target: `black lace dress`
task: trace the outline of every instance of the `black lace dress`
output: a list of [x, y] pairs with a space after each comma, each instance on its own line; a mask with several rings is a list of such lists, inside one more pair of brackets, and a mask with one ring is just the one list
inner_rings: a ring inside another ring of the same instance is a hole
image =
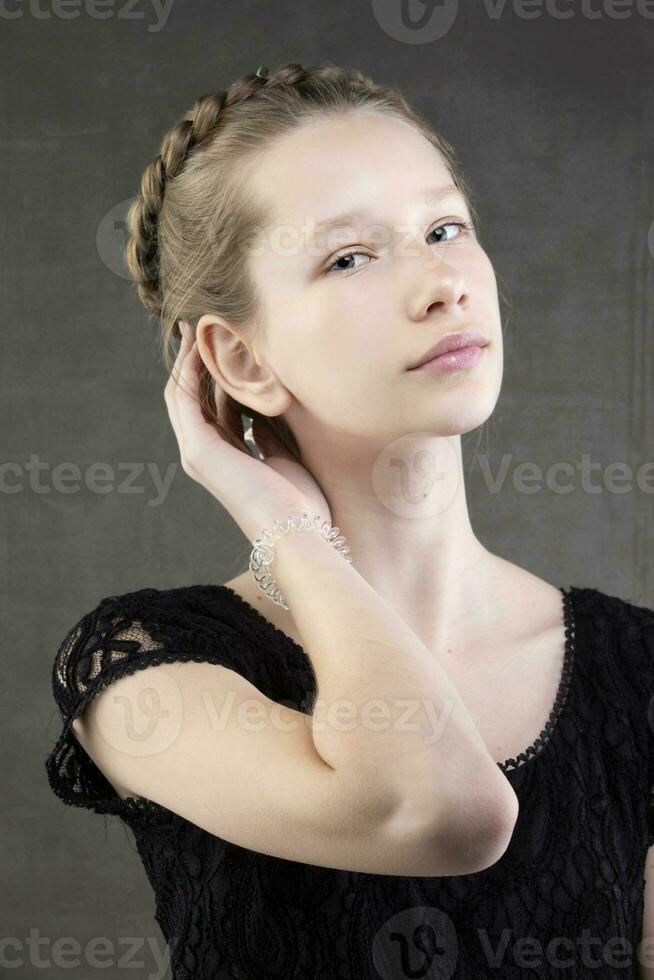
[[380, 875], [312, 866], [265, 855], [220, 839], [142, 796], [122, 800], [76, 740], [70, 726], [89, 701], [116, 678], [155, 663], [193, 660], [222, 664], [241, 673], [269, 698], [309, 714], [316, 694], [315, 674], [305, 651], [226, 585], [198, 585], [168, 590], [146, 589], [104, 599], [69, 630], [56, 656], [51, 678], [64, 729], [45, 762], [50, 787], [63, 802], [118, 816], [131, 829], [155, 898], [154, 916], [167, 942], [173, 980], [265, 980], [407, 980], [552, 977], [637, 978], [643, 912], [644, 866], [648, 846], [654, 842], [654, 719], [650, 706], [654, 676], [654, 610], [590, 588], [560, 587], [567, 639], [558, 696], [542, 735], [515, 759], [499, 764], [520, 800], [520, 812], [509, 847], [497, 863], [477, 874], [436, 878]]

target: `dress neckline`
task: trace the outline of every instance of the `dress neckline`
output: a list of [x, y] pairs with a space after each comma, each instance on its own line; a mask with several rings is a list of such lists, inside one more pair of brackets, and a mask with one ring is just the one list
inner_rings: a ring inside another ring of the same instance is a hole
[[515, 757], [496, 764], [507, 775], [511, 772], [520, 770], [542, 754], [543, 750], [551, 743], [554, 733], [558, 732], [560, 727], [559, 722], [564, 710], [568, 703], [568, 696], [573, 678], [576, 648], [575, 637], [574, 593], [576, 587], [557, 586], [562, 597], [563, 610], [564, 646], [562, 670], [555, 700], [545, 725], [536, 739], [524, 750]]
[[[553, 735], [558, 732], [560, 719], [568, 702], [568, 696], [573, 678], [576, 646], [575, 641], [575, 619], [574, 602], [575, 586], [556, 586], [562, 597], [562, 621], [565, 635], [562, 670], [555, 700], [544, 727], [537, 738], [524, 750], [515, 757], [495, 763], [507, 777], [512, 773], [523, 769], [540, 756], [553, 739]], [[304, 648], [269, 620], [238, 593], [229, 586], [222, 584], [210, 587], [228, 596], [248, 614], [281, 639], [305, 665], [310, 666], [310, 659]]]

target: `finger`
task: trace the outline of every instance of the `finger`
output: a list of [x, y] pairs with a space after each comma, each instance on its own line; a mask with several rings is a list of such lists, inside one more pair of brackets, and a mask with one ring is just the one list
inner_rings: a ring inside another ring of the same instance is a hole
[[197, 347], [198, 343], [194, 342], [181, 364], [179, 372], [179, 379], [172, 397], [173, 415], [173, 424], [180, 443], [180, 450], [184, 449], [186, 443], [195, 427], [206, 425], [200, 405], [199, 388], [199, 370], [202, 363]]
[[180, 417], [180, 386], [188, 385], [188, 368], [186, 374], [186, 382], [184, 378], [184, 367], [193, 353], [194, 345], [193, 332], [189, 326], [185, 324], [183, 330], [182, 342], [165, 389], [165, 398], [171, 423], [181, 451], [183, 438], [182, 425]]
[[177, 384], [175, 390], [175, 396], [178, 401], [184, 397], [199, 402], [199, 396], [200, 382], [199, 369], [202, 363], [196, 338], [192, 340], [185, 356], [181, 358], [177, 375]]
[[164, 387], [164, 398], [171, 423], [176, 437], [179, 443], [178, 428], [176, 418], [176, 407], [174, 401], [174, 392], [177, 374], [181, 360], [184, 355], [184, 349], [188, 347], [187, 331], [185, 323], [181, 320], [177, 322], [180, 329], [180, 346]]
[[189, 325], [185, 324], [183, 321], [179, 321], [181, 328], [181, 339], [180, 346], [164, 389], [164, 396], [170, 411], [169, 399], [172, 397], [176, 386], [179, 369], [182, 362], [191, 346], [193, 341], [192, 332]]
[[174, 384], [182, 364], [194, 342], [195, 338], [194, 332], [190, 325], [184, 321], [179, 321], [181, 328], [181, 337], [180, 346], [171, 372], [171, 376]]

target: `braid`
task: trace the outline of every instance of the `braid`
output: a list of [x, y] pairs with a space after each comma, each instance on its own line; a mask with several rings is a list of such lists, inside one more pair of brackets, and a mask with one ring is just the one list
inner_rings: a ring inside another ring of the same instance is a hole
[[163, 205], [166, 182], [180, 173], [189, 157], [195, 150], [209, 142], [217, 132], [223, 110], [252, 98], [264, 87], [270, 88], [299, 85], [311, 75], [300, 63], [291, 63], [283, 66], [271, 76], [264, 65], [238, 82], [234, 82], [227, 90], [199, 97], [182, 119], [164, 137], [160, 151], [143, 173], [139, 195], [132, 203], [127, 215], [128, 241], [125, 251], [126, 262], [137, 287], [141, 302], [153, 313], [161, 315], [163, 299], [159, 274], [159, 251], [158, 230], [160, 213]]

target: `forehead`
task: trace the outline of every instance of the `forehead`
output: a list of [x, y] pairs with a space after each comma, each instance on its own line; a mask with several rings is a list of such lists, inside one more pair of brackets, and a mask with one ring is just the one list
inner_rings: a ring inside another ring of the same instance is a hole
[[451, 185], [452, 179], [440, 153], [409, 121], [371, 113], [355, 112], [341, 117], [306, 121], [294, 130], [284, 135], [260, 155], [250, 174], [250, 190], [259, 201], [264, 203], [271, 224], [302, 230], [306, 238], [314, 225], [344, 211], [368, 209], [378, 222], [401, 213], [410, 221], [409, 209], [416, 208], [415, 215], [434, 197], [426, 189]]

